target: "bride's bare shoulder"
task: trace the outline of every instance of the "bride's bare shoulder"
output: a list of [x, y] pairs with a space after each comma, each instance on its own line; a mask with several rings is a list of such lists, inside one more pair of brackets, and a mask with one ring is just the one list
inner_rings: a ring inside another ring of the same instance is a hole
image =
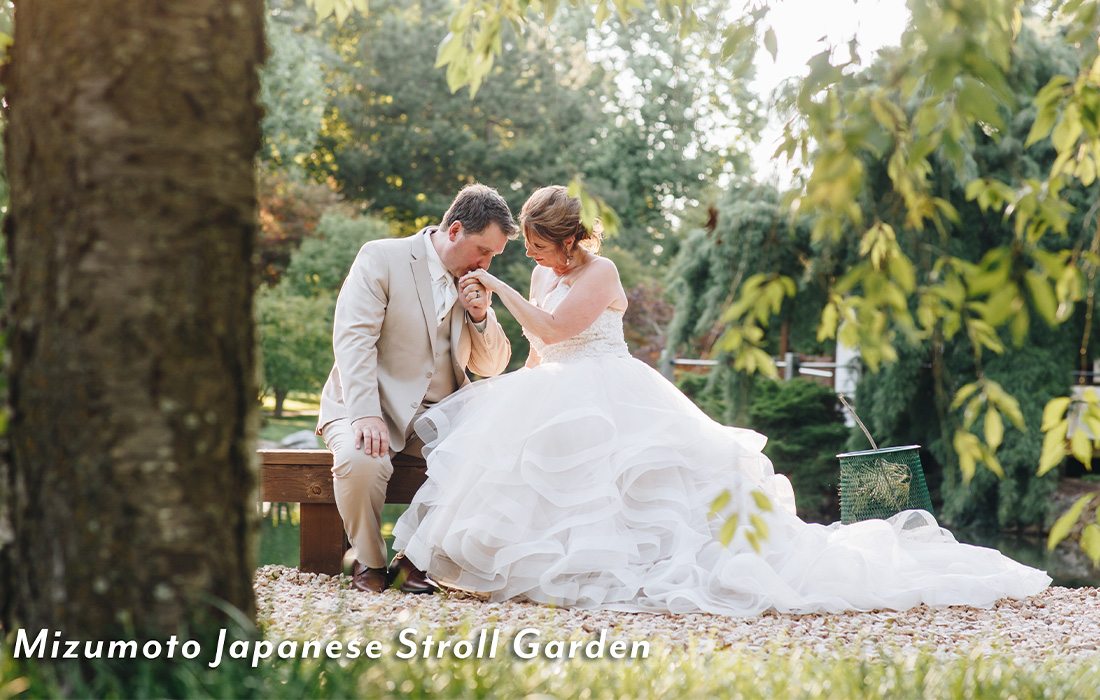
[[617, 267], [613, 261], [609, 258], [601, 255], [595, 255], [592, 261], [594, 265], [605, 270], [613, 270], [617, 275]]
[[625, 311], [628, 304], [628, 299], [623, 287], [617, 268], [614, 262], [608, 258], [601, 256], [597, 256], [589, 263], [592, 267], [590, 274], [593, 284], [598, 286], [612, 296], [612, 301], [608, 308], [618, 311]]
[[592, 260], [587, 264], [588, 270], [584, 271], [588, 274], [595, 280], [605, 283], [617, 283], [619, 278], [617, 267], [611, 259], [601, 256], [594, 256]]

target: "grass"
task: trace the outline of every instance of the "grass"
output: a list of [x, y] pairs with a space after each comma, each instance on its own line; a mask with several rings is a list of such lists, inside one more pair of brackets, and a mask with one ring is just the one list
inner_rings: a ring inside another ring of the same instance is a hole
[[[320, 398], [320, 394], [315, 394], [296, 392], [291, 392], [284, 401], [284, 412], [289, 414], [300, 413], [312, 413], [315, 417], [319, 410]], [[275, 401], [273, 395], [265, 395], [261, 401], [261, 407], [263, 411], [270, 413], [274, 411]]]
[[[655, 641], [648, 658], [631, 660], [598, 659], [524, 660], [503, 649], [494, 659], [417, 658], [406, 660], [395, 657], [396, 643], [379, 660], [278, 659], [261, 661], [256, 669], [247, 660], [227, 660], [213, 670], [198, 660], [184, 663], [127, 661], [113, 669], [101, 664], [83, 676], [71, 667], [12, 661], [6, 647], [0, 660], [0, 698], [73, 697], [124, 698], [128, 697], [339, 698], [366, 697], [398, 698], [555, 697], [600, 698], [695, 697], [781, 698], [1094, 698], [1100, 686], [1100, 658], [1086, 663], [1052, 660], [1036, 665], [1021, 664], [1005, 656], [972, 655], [943, 660], [926, 653], [875, 660], [850, 656], [835, 658], [777, 646], [766, 650], [728, 649], [709, 651], [658, 647]], [[393, 632], [375, 637], [364, 631], [363, 639], [393, 639]]]
[[293, 393], [284, 402], [284, 416], [277, 418], [273, 416], [274, 404], [274, 398], [269, 396], [263, 399], [261, 409], [261, 425], [259, 433], [260, 439], [278, 442], [291, 433], [303, 430], [308, 430], [312, 431], [316, 428], [317, 416], [319, 408], [319, 397], [314, 395]]
[[262, 417], [261, 427], [259, 433], [260, 439], [278, 442], [291, 433], [303, 430], [314, 431], [318, 416], [305, 414], [301, 415], [291, 415], [278, 418], [265, 413]]

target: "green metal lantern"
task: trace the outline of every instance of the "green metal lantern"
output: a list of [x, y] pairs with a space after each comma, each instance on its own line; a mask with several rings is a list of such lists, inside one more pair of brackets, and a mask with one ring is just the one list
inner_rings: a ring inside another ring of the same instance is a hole
[[848, 524], [869, 519], [885, 519], [905, 510], [922, 509], [932, 513], [932, 505], [919, 455], [920, 445], [880, 448], [865, 425], [843, 394], [838, 394], [838, 398], [851, 415], [874, 449], [839, 454], [841, 476], [840, 481], [841, 523]]
[[840, 463], [841, 522], [848, 524], [868, 519], [884, 519], [908, 509], [921, 509], [932, 512], [932, 505], [919, 454], [920, 445], [910, 445], [844, 453], [837, 455]]

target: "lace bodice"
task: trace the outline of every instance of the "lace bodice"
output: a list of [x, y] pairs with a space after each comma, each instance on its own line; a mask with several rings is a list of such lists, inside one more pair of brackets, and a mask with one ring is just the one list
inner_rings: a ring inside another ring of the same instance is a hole
[[[550, 344], [543, 343], [538, 337], [524, 329], [523, 333], [543, 362], [566, 362], [602, 356], [630, 357], [623, 331], [623, 312], [609, 309], [605, 309], [592, 324], [576, 335], [561, 342]], [[571, 287], [560, 284], [545, 297], [540, 307], [552, 311], [567, 295]]]

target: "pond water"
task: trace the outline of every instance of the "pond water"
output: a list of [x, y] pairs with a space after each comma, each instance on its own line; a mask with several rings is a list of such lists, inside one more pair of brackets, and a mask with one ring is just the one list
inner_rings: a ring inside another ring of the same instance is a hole
[[[1100, 586], [1100, 570], [1093, 568], [1076, 543], [1064, 543], [1054, 552], [1047, 552], [1045, 545], [1045, 538], [1006, 533], [957, 530], [953, 532], [960, 542], [995, 548], [1018, 561], [1047, 571], [1052, 577], [1056, 586], [1075, 587]], [[293, 567], [298, 565], [298, 546], [299, 532], [296, 506], [290, 507], [280, 503], [280, 507], [275, 517], [270, 513], [263, 519], [260, 535], [259, 564], [280, 564]], [[387, 505], [383, 513], [383, 531], [387, 534], [405, 506]], [[392, 544], [392, 538], [387, 538], [388, 544]]]

